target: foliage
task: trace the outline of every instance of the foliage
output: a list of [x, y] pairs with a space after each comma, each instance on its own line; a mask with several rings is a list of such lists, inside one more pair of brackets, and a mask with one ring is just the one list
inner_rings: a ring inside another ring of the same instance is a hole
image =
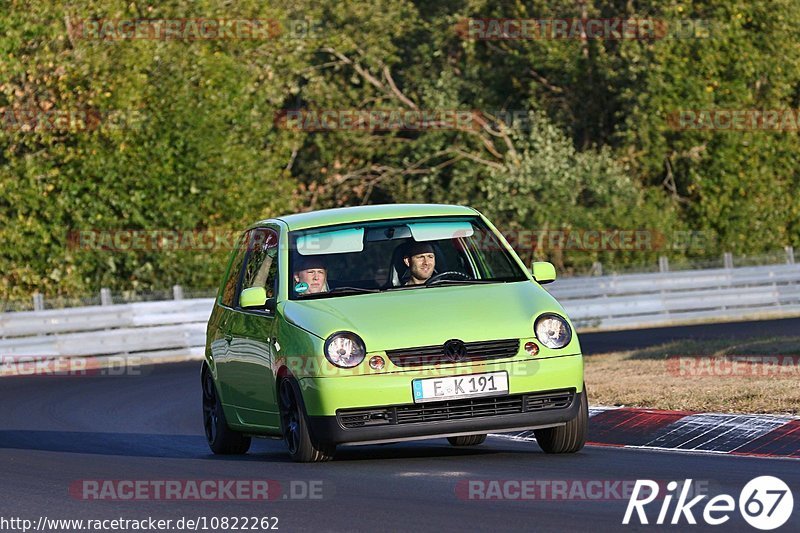
[[[530, 2], [473, 0], [429, 2], [402, 0], [319, 2], [300, 0], [278, 7], [251, 0], [240, 2], [171, 0], [152, 5], [115, 1], [79, 0], [58, 6], [42, 1], [5, 0], [0, 26], [0, 299], [28, 298], [33, 291], [62, 296], [112, 289], [157, 290], [179, 283], [191, 287], [215, 286], [227, 252], [141, 250], [126, 252], [83, 250], [69, 244], [70, 230], [240, 230], [254, 220], [299, 210], [383, 202], [441, 202], [474, 205], [503, 229], [651, 229], [666, 233], [698, 229], [714, 236], [709, 247], [673, 253], [708, 258], [724, 251], [756, 253], [787, 245], [800, 246], [800, 181], [796, 132], [678, 131], [666, 120], [670, 113], [683, 109], [797, 109], [800, 96], [800, 48], [792, 33], [800, 22], [793, 0], [714, 2], [710, 0]], [[670, 21], [700, 19], [713, 21], [712, 37], [638, 40], [472, 40], [457, 31], [464, 18], [522, 18], [649, 17]], [[285, 32], [270, 39], [177, 40], [91, 40], [70, 32], [81, 19], [215, 18], [279, 20]], [[281, 126], [281, 110], [467, 111], [473, 119], [467, 127], [378, 131], [361, 130], [305, 131]], [[664, 249], [640, 253], [545, 250], [523, 250], [526, 259], [547, 258], [568, 269], [583, 268], [595, 261], [620, 265], [654, 260]], [[25, 128], [31, 113], [74, 112], [89, 122], [62, 127]], [[309, 21], [309, 34], [291, 33], [292, 21]]]

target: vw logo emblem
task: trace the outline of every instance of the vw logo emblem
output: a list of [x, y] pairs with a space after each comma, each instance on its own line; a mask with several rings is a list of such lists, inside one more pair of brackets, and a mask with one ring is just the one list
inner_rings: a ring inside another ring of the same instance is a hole
[[445, 357], [452, 362], [456, 362], [462, 360], [467, 354], [467, 350], [463, 341], [457, 339], [453, 339], [446, 342], [443, 347]]

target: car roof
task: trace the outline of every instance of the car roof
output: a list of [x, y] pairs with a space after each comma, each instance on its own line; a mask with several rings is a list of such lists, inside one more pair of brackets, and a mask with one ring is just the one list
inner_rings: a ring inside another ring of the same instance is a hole
[[[409, 218], [431, 216], [455, 216], [474, 215], [478, 214], [477, 210], [465, 206], [441, 204], [385, 204], [383, 205], [372, 205], [321, 210], [276, 217], [276, 219], [285, 223], [290, 231], [357, 222], [399, 218]], [[253, 225], [257, 227], [271, 221], [265, 220]]]

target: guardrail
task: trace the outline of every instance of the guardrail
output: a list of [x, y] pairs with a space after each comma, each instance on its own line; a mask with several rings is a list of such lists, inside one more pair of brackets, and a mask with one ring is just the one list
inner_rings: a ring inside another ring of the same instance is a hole
[[163, 358], [175, 356], [201, 356], [204, 350], [206, 325], [213, 305], [213, 298], [145, 302], [0, 314], [0, 356], [33, 356], [40, 357], [134, 354], [143, 358]]
[[[665, 325], [703, 320], [721, 320], [765, 316], [800, 316], [800, 264], [780, 265], [561, 279], [545, 286], [563, 305], [578, 328], [584, 330], [606, 330]], [[8, 313], [0, 314], [0, 356], [88, 356], [134, 354], [142, 358], [201, 357], [204, 350], [206, 323], [213, 304], [213, 298], [201, 298]]]
[[778, 265], [609, 276], [562, 279], [545, 286], [562, 304], [578, 329], [624, 329], [708, 320], [728, 320], [771, 315], [800, 315], [800, 263]]

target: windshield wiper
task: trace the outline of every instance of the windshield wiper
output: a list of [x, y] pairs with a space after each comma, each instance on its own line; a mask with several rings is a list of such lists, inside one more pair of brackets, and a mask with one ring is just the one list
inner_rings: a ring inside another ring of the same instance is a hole
[[421, 284], [419, 285], [401, 285], [394, 287], [389, 287], [383, 290], [385, 290], [386, 291], [403, 290], [407, 290], [424, 287], [427, 285]]
[[306, 299], [323, 298], [327, 296], [336, 294], [337, 295], [357, 294], [368, 293], [376, 293], [381, 291], [378, 289], [372, 289], [356, 287], [344, 286], [345, 287], [340, 287], [324, 292], [309, 294], [301, 296], [301, 299]]
[[390, 287], [384, 290], [405, 290], [417, 288], [432, 287], [440, 285], [481, 284], [485, 284], [501, 282], [506, 280], [483, 280], [479, 279], [467, 280], [455, 280], [443, 279], [431, 284], [407, 285], [394, 287]]
[[446, 285], [467, 284], [483, 284], [496, 283], [500, 280], [492, 280], [478, 279], [466, 280], [446, 279], [442, 279], [436, 281], [428, 286]]
[[343, 287], [338, 287], [327, 292], [330, 293], [340, 293], [344, 292], [363, 293], [373, 293], [380, 292], [380, 290], [376, 288], [374, 289], [357, 287], [345, 286]]

